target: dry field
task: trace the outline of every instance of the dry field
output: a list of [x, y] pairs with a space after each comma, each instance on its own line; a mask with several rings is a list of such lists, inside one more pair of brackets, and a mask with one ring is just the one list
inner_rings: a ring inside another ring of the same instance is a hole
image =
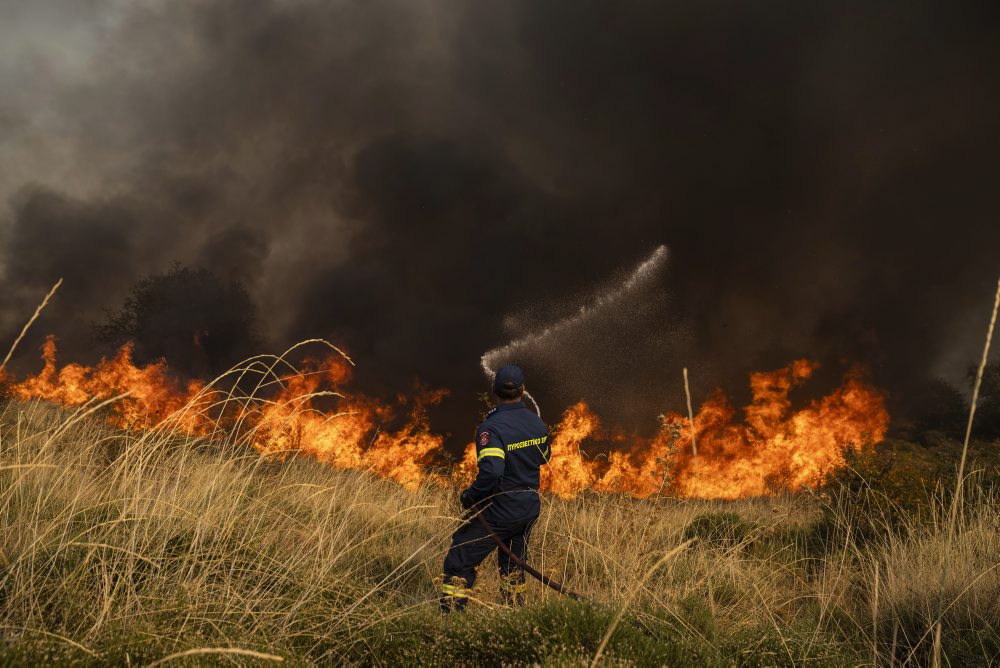
[[598, 662], [607, 665], [960, 665], [1000, 663], [1000, 501], [972, 480], [955, 530], [950, 532], [943, 502], [929, 505], [919, 519], [876, 514], [877, 503], [861, 505], [807, 495], [731, 502], [643, 500], [601, 493], [566, 501], [546, 496], [532, 542], [533, 565], [580, 592], [585, 601], [570, 602], [532, 581], [526, 609], [501, 609], [492, 558], [484, 566], [469, 613], [445, 617], [436, 614], [434, 581], [459, 513], [455, 490], [428, 485], [414, 492], [364, 472], [338, 471], [310, 460], [270, 462], [248, 447], [154, 431], [134, 432], [109, 428], [100, 416], [41, 403], [8, 402], [0, 411], [0, 639], [0, 664], [51, 662], [89, 664], [285, 664], [589, 665], [612, 629]]

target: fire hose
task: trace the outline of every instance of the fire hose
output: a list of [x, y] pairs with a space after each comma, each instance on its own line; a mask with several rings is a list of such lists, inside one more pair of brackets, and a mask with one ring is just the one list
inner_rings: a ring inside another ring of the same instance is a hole
[[544, 574], [533, 568], [511, 550], [499, 537], [491, 526], [480, 513], [475, 515], [491, 538], [496, 544], [516, 565], [546, 586], [575, 600], [580, 600], [580, 596], [576, 593], [566, 588], [560, 583], [553, 580]]

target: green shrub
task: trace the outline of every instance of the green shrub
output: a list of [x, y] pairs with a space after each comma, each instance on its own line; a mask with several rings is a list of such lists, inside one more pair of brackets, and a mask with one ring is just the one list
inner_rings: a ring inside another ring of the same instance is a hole
[[840, 543], [848, 531], [855, 542], [865, 543], [885, 535], [890, 532], [899, 533], [904, 531], [916, 520], [926, 513], [932, 499], [931, 490], [926, 486], [936, 476], [909, 458], [898, 456], [895, 450], [889, 447], [856, 446], [849, 443], [844, 451], [845, 465], [828, 475], [823, 482], [822, 489], [831, 499], [830, 507], [817, 528], [820, 532], [826, 532], [825, 539]]
[[[593, 656], [617, 612], [609, 607], [583, 602], [554, 600], [540, 606], [514, 610], [493, 610], [472, 609], [462, 614], [442, 616], [430, 607], [420, 613], [397, 618], [368, 630], [349, 647], [323, 648], [316, 659], [352, 663], [369, 663], [371, 656], [391, 657], [399, 665], [466, 665], [489, 666], [536, 664], [551, 665], [577, 664]], [[681, 665], [692, 660], [699, 664], [718, 662], [710, 647], [698, 645], [669, 626], [638, 624], [628, 615], [617, 628], [603, 653], [610, 663], [625, 662], [632, 665]]]
[[838, 641], [835, 636], [825, 633], [818, 633], [813, 626], [806, 624], [785, 626], [779, 633], [774, 627], [752, 627], [723, 640], [720, 650], [727, 660], [725, 665], [742, 667], [809, 666], [860, 666], [865, 661], [851, 646]]
[[[441, 616], [431, 609], [400, 617], [371, 628], [355, 638], [351, 647], [322, 648], [313, 658], [351, 664], [370, 664], [373, 657], [392, 657], [392, 662], [401, 665], [464, 665], [487, 666], [531, 665], [553, 666], [586, 665], [592, 659], [617, 611], [607, 606], [563, 599], [519, 610], [496, 610], [472, 609], [460, 615]], [[772, 627], [760, 626], [740, 631], [737, 635], [720, 638], [709, 610], [701, 600], [690, 596], [678, 602], [677, 616], [659, 620], [647, 614], [627, 614], [616, 629], [604, 651], [601, 665], [658, 666], [668, 665], [729, 666], [821, 665], [836, 666], [856, 665], [859, 657], [849, 648], [835, 645], [829, 635], [817, 635], [812, 628], [798, 632], [794, 628], [780, 634]]]

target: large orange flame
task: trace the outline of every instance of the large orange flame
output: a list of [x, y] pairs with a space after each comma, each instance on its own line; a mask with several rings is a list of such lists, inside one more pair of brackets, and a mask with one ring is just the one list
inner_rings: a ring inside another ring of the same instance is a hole
[[[210, 436], [224, 427], [250, 430], [252, 445], [265, 456], [280, 459], [303, 452], [338, 468], [366, 469], [414, 490], [427, 479], [427, 466], [442, 450], [443, 438], [430, 432], [426, 418], [426, 407], [440, 402], [446, 392], [419, 389], [408, 397], [400, 397], [397, 406], [387, 406], [366, 397], [347, 397], [339, 391], [351, 378], [352, 367], [339, 354], [304, 362], [301, 369], [269, 381], [252, 376], [254, 383], [280, 387], [277, 393], [263, 401], [246, 400], [247, 394], [206, 389], [206, 383], [196, 380], [183, 385], [170, 374], [164, 361], [140, 367], [133, 363], [131, 346], [123, 346], [116, 356], [90, 367], [77, 364], [56, 365], [56, 343], [50, 336], [43, 348], [44, 367], [40, 373], [12, 386], [13, 395], [22, 399], [37, 398], [72, 407], [97, 399], [129, 394], [111, 405], [110, 423], [123, 428], [150, 428], [169, 421], [169, 428], [198, 436]], [[403, 426], [389, 431], [381, 426], [399, 422], [401, 408], [408, 409]], [[332, 407], [319, 407], [326, 399], [332, 402]]]
[[669, 414], [660, 416], [661, 430], [651, 442], [633, 439], [630, 452], [612, 451], [604, 461], [586, 456], [579, 446], [601, 430], [597, 419], [583, 402], [570, 407], [564, 414], [553, 443], [553, 465], [543, 474], [543, 487], [563, 497], [572, 497], [587, 489], [624, 492], [643, 498], [665, 491], [682, 496], [729, 499], [771, 494], [785, 490], [796, 490], [819, 481], [824, 474], [842, 465], [847, 444], [865, 448], [883, 439], [889, 421], [882, 395], [864, 381], [859, 369], [848, 373], [839, 389], [799, 410], [791, 411], [790, 390], [806, 381], [819, 365], [802, 359], [780, 370], [751, 374], [752, 403], [744, 409], [744, 422], [734, 423], [736, 412], [718, 389], [693, 418], [698, 453], [695, 457], [691, 443], [691, 423], [687, 416]]
[[[183, 385], [168, 373], [166, 363], [162, 361], [140, 368], [132, 363], [132, 346], [128, 344], [122, 347], [114, 358], [102, 361], [93, 368], [71, 363], [59, 368], [56, 362], [57, 349], [54, 338], [49, 336], [43, 348], [44, 367], [40, 373], [13, 386], [13, 395], [23, 399], [38, 398], [66, 406], [77, 406], [99, 397], [108, 398], [127, 393], [128, 397], [113, 404], [113, 424], [124, 427], [150, 427], [182, 409], [203, 388], [203, 383], [195, 380]], [[189, 425], [191, 432], [198, 431], [195, 424]]]
[[[752, 403], [744, 409], [744, 421], [735, 423], [736, 413], [720, 390], [714, 393], [693, 418], [698, 455], [692, 453], [690, 420], [678, 414], [661, 414], [658, 435], [645, 440], [605, 430], [583, 401], [568, 408], [553, 431], [552, 460], [542, 473], [542, 488], [563, 497], [573, 497], [587, 490], [647, 497], [661, 493], [706, 498], [738, 498], [799, 489], [842, 464], [846, 444], [866, 445], [882, 440], [889, 420], [880, 392], [865, 383], [859, 370], [850, 372], [838, 390], [794, 412], [788, 392], [808, 379], [819, 365], [802, 359], [776, 371], [751, 374]], [[56, 343], [50, 337], [43, 348], [44, 366], [40, 373], [12, 386], [13, 394], [22, 399], [40, 398], [70, 407], [129, 393], [110, 407], [110, 422], [122, 428], [151, 428], [169, 421], [169, 429], [210, 437], [222, 427], [248, 429], [252, 445], [266, 457], [282, 459], [301, 452], [338, 468], [367, 470], [412, 489], [426, 483], [459, 484], [472, 478], [476, 469], [474, 445], [470, 443], [450, 476], [432, 473], [432, 466], [446, 460], [442, 437], [431, 431], [425, 409], [441, 401], [446, 392], [419, 389], [389, 405], [364, 396], [347, 396], [343, 392], [354, 368], [338, 354], [304, 362], [302, 368], [263, 384], [278, 388], [265, 401], [251, 401], [230, 391], [221, 400], [211, 384], [199, 381], [181, 383], [170, 374], [165, 361], [139, 367], [132, 362], [131, 346], [124, 346], [116, 356], [89, 367], [76, 364], [56, 365]], [[606, 456], [584, 454], [597, 441], [614, 445]]]

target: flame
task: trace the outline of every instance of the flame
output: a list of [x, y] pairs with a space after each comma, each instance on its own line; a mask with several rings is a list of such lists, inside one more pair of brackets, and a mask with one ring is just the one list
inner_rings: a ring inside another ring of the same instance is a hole
[[691, 423], [686, 415], [668, 414], [660, 416], [661, 429], [651, 443], [632, 438], [631, 452], [616, 450], [609, 454], [606, 462], [586, 456], [580, 445], [601, 432], [598, 420], [583, 402], [570, 407], [564, 414], [553, 441], [553, 463], [543, 476], [543, 487], [566, 499], [586, 490], [621, 492], [644, 498], [665, 491], [679, 496], [731, 499], [772, 494], [784, 490], [800, 490], [803, 486], [817, 483], [825, 473], [843, 465], [846, 445], [869, 447], [883, 439], [889, 422], [882, 395], [864, 381], [861, 370], [850, 370], [839, 389], [797, 411], [791, 411], [790, 390], [806, 381], [818, 367], [818, 363], [800, 360], [776, 371], [751, 374], [752, 403], [744, 409], [744, 422], [735, 423], [736, 412], [718, 389], [701, 407], [693, 421], [698, 454], [696, 458], [691, 447]]
[[[568, 499], [586, 491], [627, 494], [644, 498], [661, 493], [702, 498], [736, 498], [765, 495], [813, 484], [825, 473], [843, 464], [846, 444], [870, 445], [883, 439], [889, 420], [881, 393], [866, 383], [860, 370], [849, 371], [839, 389], [793, 412], [789, 392], [809, 380], [819, 364], [801, 359], [779, 370], [751, 374], [752, 400], [740, 421], [725, 395], [717, 389], [693, 418], [698, 455], [691, 450], [691, 424], [686, 416], [671, 413], [659, 416], [660, 428], [655, 438], [645, 440], [606, 429], [583, 401], [567, 408], [553, 431], [551, 462], [542, 469], [542, 489]], [[219, 392], [212, 383], [176, 380], [163, 360], [143, 367], [133, 363], [131, 345], [91, 367], [71, 363], [58, 367], [55, 340], [50, 337], [43, 348], [41, 372], [11, 386], [13, 395], [22, 399], [38, 398], [74, 407], [99, 399], [129, 394], [110, 405], [109, 421], [120, 428], [145, 429], [169, 424], [170, 429], [210, 438], [222, 427], [245, 429], [253, 446], [265, 457], [282, 459], [302, 453], [337, 468], [366, 470], [414, 490], [423, 484], [462, 485], [471, 480], [477, 469], [474, 443], [470, 443], [450, 474], [435, 473], [432, 467], [447, 460], [442, 437], [430, 429], [426, 409], [439, 403], [448, 393], [420, 388], [389, 405], [362, 395], [347, 396], [343, 390], [352, 378], [353, 366], [338, 354], [306, 361], [296, 370], [267, 383], [278, 390], [262, 402]], [[586, 455], [595, 442], [612, 444], [608, 455]]]
[[[249, 430], [253, 446], [264, 456], [282, 460], [293, 454], [305, 454], [336, 467], [367, 470], [397, 482], [408, 489], [417, 489], [428, 477], [428, 466], [442, 450], [443, 438], [431, 432], [426, 417], [426, 407], [439, 403], [447, 392], [419, 389], [410, 396], [398, 398], [397, 406], [388, 406], [366, 397], [348, 397], [339, 391], [350, 379], [352, 367], [339, 355], [305, 361], [299, 371], [278, 378], [279, 392], [265, 401], [240, 401], [231, 394], [207, 389], [207, 384], [198, 380], [183, 384], [171, 375], [164, 360], [140, 367], [132, 362], [132, 345], [124, 345], [115, 356], [91, 367], [70, 363], [59, 369], [55, 339], [49, 336], [43, 347], [43, 369], [37, 374], [11, 386], [12, 394], [19, 399], [42, 399], [66, 406], [79, 406], [97, 399], [129, 394], [111, 405], [110, 423], [120, 428], [145, 429], [169, 423], [169, 428], [196, 436], [208, 436], [225, 427]], [[399, 408], [408, 408], [404, 425], [391, 431], [381, 426], [398, 422]], [[326, 400], [334, 401], [333, 410], [319, 406]]]
[[[112, 423], [122, 427], [149, 427], [178, 412], [201, 391], [204, 384], [196, 380], [183, 385], [169, 374], [165, 362], [161, 361], [144, 367], [137, 367], [131, 362], [132, 344], [125, 344], [114, 358], [102, 361], [93, 368], [71, 363], [59, 369], [56, 362], [57, 349], [54, 337], [49, 336], [43, 347], [43, 368], [41, 372], [11, 387], [13, 395], [22, 399], [38, 398], [66, 406], [81, 405], [97, 397], [111, 397], [128, 393], [128, 397], [112, 405], [113, 416]], [[200, 433], [195, 424], [186, 426], [193, 433]]]

